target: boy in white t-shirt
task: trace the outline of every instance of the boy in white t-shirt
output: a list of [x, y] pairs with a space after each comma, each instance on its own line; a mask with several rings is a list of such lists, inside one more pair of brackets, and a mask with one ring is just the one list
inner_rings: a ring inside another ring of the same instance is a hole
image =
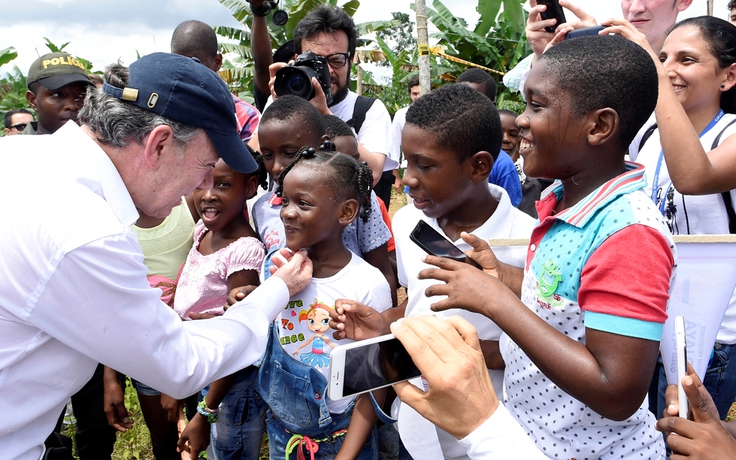
[[[487, 182], [503, 138], [499, 115], [489, 99], [466, 85], [447, 85], [418, 99], [408, 110], [402, 138], [402, 149], [408, 162], [403, 181], [414, 204], [405, 206], [396, 213], [392, 223], [396, 245], [399, 282], [407, 288], [408, 301], [398, 308], [389, 310], [382, 315], [383, 322], [366, 320], [360, 307], [352, 303], [346, 308], [342, 305], [332, 318], [337, 320], [333, 327], [361, 339], [372, 333], [386, 333], [376, 323], [387, 324], [398, 317], [431, 313], [430, 305], [438, 299], [428, 299], [423, 292], [437, 281], [431, 280], [418, 280], [418, 273], [429, 266], [421, 261], [426, 253], [410, 240], [409, 235], [419, 220], [424, 220], [464, 251], [471, 247], [460, 238], [460, 232], [472, 233], [483, 239], [510, 238], [528, 238], [534, 226], [534, 220], [511, 205], [510, 199], [503, 189]], [[399, 431], [404, 445], [412, 457], [425, 459], [468, 458], [465, 450], [456, 439], [433, 425], [407, 406], [402, 405], [398, 414]], [[440, 316], [460, 315], [469, 320], [478, 330], [483, 341], [487, 360], [497, 391], [502, 391], [503, 365], [498, 352], [498, 341], [502, 332], [495, 324], [483, 316], [457, 309]], [[499, 258], [509, 264], [523, 267], [525, 247], [494, 248]], [[349, 316], [341, 313], [354, 312]]]

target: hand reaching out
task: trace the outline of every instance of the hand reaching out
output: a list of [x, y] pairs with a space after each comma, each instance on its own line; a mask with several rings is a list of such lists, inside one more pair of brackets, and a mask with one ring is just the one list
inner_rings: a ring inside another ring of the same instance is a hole
[[363, 340], [369, 338], [375, 337], [389, 333], [388, 325], [381, 313], [367, 306], [354, 301], [343, 299], [338, 299], [333, 310], [330, 311], [330, 327], [335, 330], [333, 337], [338, 340], [345, 338], [356, 340]]
[[200, 453], [205, 451], [210, 442], [210, 422], [198, 412], [187, 425], [185, 429], [183, 430], [177, 443], [177, 452], [188, 452], [191, 459], [198, 459]]
[[668, 405], [663, 418], [657, 421], [656, 429], [667, 434], [667, 443], [674, 454], [669, 458], [676, 460], [686, 458], [695, 460], [702, 459], [736, 459], [736, 441], [722, 425], [716, 408], [710, 395], [688, 362], [688, 373], [682, 380], [682, 384], [688, 399], [692, 421], [671, 414], [678, 414], [679, 410], [677, 402], [677, 385], [668, 385], [665, 398]]

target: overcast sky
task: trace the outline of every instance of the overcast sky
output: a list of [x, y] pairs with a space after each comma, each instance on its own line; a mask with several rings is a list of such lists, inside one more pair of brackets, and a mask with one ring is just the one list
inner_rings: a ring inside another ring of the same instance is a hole
[[[71, 42], [65, 50], [93, 62], [95, 70], [104, 70], [105, 66], [119, 59], [126, 65], [136, 60], [136, 52], [143, 55], [158, 51], [168, 52], [172, 30], [184, 20], [197, 19], [212, 25], [239, 26], [228, 9], [215, 0], [24, 0], [13, 7], [3, 7], [0, 16], [0, 49], [13, 46], [20, 55], [13, 62], [0, 67], [1, 76], [17, 65], [25, 75], [31, 63], [40, 55], [48, 53], [43, 36], [58, 45]], [[389, 12], [400, 11], [411, 13], [411, 0], [363, 0], [355, 17], [356, 23], [390, 18]], [[616, 0], [577, 0], [577, 3], [600, 19], [620, 15], [620, 2]], [[478, 0], [445, 0], [445, 4], [455, 15], [465, 18], [472, 26], [478, 18], [475, 9]], [[694, 0], [692, 5], [681, 18], [706, 14], [706, 0]], [[727, 19], [726, 0], [715, 0], [714, 11], [717, 16]]]

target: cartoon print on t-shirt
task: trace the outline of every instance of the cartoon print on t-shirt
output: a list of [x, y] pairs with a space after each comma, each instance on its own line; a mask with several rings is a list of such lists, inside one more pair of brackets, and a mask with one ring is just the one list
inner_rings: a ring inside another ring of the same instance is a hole
[[335, 349], [335, 347], [324, 334], [329, 328], [329, 315], [330, 307], [325, 304], [320, 302], [315, 298], [314, 303], [310, 304], [310, 309], [301, 311], [299, 315], [299, 322], [306, 320], [309, 330], [316, 333], [297, 348], [292, 354], [298, 355], [299, 351], [308, 344], [312, 344], [311, 351], [303, 353], [299, 356], [302, 362], [313, 367], [327, 367], [329, 364], [329, 352], [325, 351], [324, 346], [326, 344]]
[[552, 260], [547, 260], [542, 267], [542, 273], [537, 285], [539, 291], [538, 302], [544, 308], [549, 309], [554, 306], [557, 307], [562, 306], [561, 297], [555, 293], [562, 279], [561, 269], [557, 263]]

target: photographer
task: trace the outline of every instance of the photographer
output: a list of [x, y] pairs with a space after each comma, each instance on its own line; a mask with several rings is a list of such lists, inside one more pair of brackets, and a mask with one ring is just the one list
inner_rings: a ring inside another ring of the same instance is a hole
[[[349, 89], [351, 68], [354, 58], [358, 34], [352, 18], [340, 8], [323, 5], [310, 12], [297, 25], [294, 31], [294, 42], [296, 55], [309, 52], [327, 59], [331, 81], [332, 100], [329, 104], [317, 79], [311, 80], [315, 95], [310, 102], [323, 114], [332, 114], [343, 120], [355, 130], [358, 141], [361, 161], [366, 161], [372, 169], [374, 190], [388, 208], [391, 188], [394, 178], [392, 172], [399, 164], [388, 157], [391, 142], [390, 135], [391, 120], [387, 110], [381, 101], [360, 96]], [[270, 44], [267, 27], [256, 27], [256, 23], [264, 20], [258, 16], [267, 10], [262, 1], [258, 6], [254, 0], [250, 2], [255, 17], [252, 38], [252, 48], [256, 69], [262, 68], [264, 55], [262, 47]], [[270, 76], [269, 86], [272, 98], [277, 98], [274, 88], [276, 72], [288, 64], [276, 63], [269, 66]]]

